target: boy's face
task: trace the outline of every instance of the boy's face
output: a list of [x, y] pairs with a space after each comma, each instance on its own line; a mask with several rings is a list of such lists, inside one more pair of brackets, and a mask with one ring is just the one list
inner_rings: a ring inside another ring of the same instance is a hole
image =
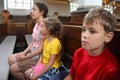
[[104, 27], [102, 26], [98, 23], [94, 22], [93, 24], [89, 25], [88, 25], [84, 23], [83, 22], [83, 26], [81, 38], [82, 47], [90, 51], [93, 50], [98, 50], [98, 51], [103, 49], [104, 45], [105, 42], [109, 42], [110, 41], [112, 36], [111, 37], [111, 33], [105, 33]]

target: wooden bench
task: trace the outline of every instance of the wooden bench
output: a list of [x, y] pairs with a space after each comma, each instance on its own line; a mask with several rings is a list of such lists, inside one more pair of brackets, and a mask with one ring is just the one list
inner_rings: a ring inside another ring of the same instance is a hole
[[63, 30], [62, 35], [62, 39], [63, 43], [62, 41], [64, 52], [63, 50], [62, 60], [64, 65], [68, 68], [70, 68], [70, 67], [72, 63], [73, 53], [74, 55], [75, 50], [79, 48], [80, 46], [81, 48], [81, 30], [82, 32], [81, 26], [71, 25], [62, 25], [62, 32]]
[[[63, 52], [62, 50], [63, 54], [62, 55], [62, 59], [61, 59], [64, 65], [69, 69], [72, 63], [73, 56], [75, 51], [80, 47], [81, 47], [81, 33], [82, 31], [81, 26], [71, 25], [62, 25], [62, 40]], [[109, 47], [112, 53], [114, 53], [118, 58], [120, 62], [120, 44], [119, 46], [120, 38], [120, 29], [116, 29], [115, 34], [113, 40], [109, 43], [108, 47]], [[28, 44], [29, 44], [29, 43], [31, 39], [31, 35], [26, 35], [25, 38], [26, 36], [26, 40]]]
[[[62, 59], [61, 59], [64, 65], [68, 68], [70, 68], [72, 62], [73, 54], [77, 48], [78, 49], [80, 46], [81, 48], [81, 30], [82, 32], [81, 26], [71, 25], [62, 25], [62, 32], [63, 30], [62, 34], [62, 38], [63, 50]], [[29, 45], [32, 39], [30, 38], [32, 37], [31, 34], [26, 34], [25, 37], [27, 44]]]
[[[81, 26], [69, 25], [64, 25], [62, 26], [63, 28], [63, 32], [62, 36], [64, 37], [62, 37], [63, 45], [64, 49], [62, 59], [64, 65], [68, 68], [70, 68], [70, 67], [72, 63], [73, 55], [76, 49], [77, 50], [80, 46], [81, 48], [81, 30], [82, 32]], [[112, 40], [108, 45], [108, 47], [112, 53], [116, 56], [120, 63], [120, 44], [119, 46], [120, 40], [120, 29], [116, 29], [114, 33], [115, 33], [114, 36], [114, 38]]]
[[120, 64], [120, 44], [119, 46], [120, 40], [120, 29], [116, 29], [116, 31], [114, 33], [114, 37], [111, 42], [110, 42], [108, 46], [112, 53], [118, 58]]
[[7, 33], [7, 25], [2, 23], [0, 23], [0, 36], [4, 36], [3, 35], [5, 36]]
[[16, 36], [7, 36], [2, 42], [0, 45], [0, 80], [8, 80], [9, 70], [8, 60], [8, 56], [12, 54], [13, 53], [16, 40]]
[[74, 25], [78, 26], [82, 26], [82, 23], [78, 22], [62, 22], [63, 25], [71, 25], [76, 26]]

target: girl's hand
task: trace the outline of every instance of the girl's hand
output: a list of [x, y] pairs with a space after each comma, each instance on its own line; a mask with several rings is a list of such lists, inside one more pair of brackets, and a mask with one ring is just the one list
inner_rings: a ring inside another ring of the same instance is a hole
[[36, 80], [40, 77], [36, 74], [33, 74], [33, 72], [30, 77], [30, 80]]

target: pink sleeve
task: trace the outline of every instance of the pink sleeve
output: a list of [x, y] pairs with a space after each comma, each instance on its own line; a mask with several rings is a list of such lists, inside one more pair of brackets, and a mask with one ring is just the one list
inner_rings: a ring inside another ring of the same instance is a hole
[[38, 63], [38, 65], [37, 63], [35, 67], [33, 67], [33, 73], [36, 74], [40, 72], [44, 67], [44, 64], [40, 63]]

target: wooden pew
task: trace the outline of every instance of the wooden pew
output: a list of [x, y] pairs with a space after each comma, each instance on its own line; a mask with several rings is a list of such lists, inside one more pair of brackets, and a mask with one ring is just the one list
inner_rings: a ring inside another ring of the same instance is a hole
[[113, 53], [118, 59], [120, 63], [120, 44], [119, 46], [120, 40], [120, 29], [116, 29], [116, 31], [114, 33], [114, 37], [111, 42], [110, 42], [108, 46], [112, 53]]
[[8, 56], [12, 54], [13, 53], [16, 40], [16, 36], [7, 36], [2, 42], [0, 45], [0, 80], [8, 80], [9, 70], [8, 60]]
[[70, 68], [72, 61], [73, 55], [76, 49], [79, 49], [77, 48], [81, 47], [81, 30], [82, 32], [81, 26], [71, 25], [62, 25], [62, 32], [63, 30], [62, 35], [62, 41], [63, 51], [64, 49], [62, 56], [62, 60], [64, 65], [68, 68]]
[[[81, 26], [71, 25], [62, 25], [62, 44], [63, 48], [62, 55], [62, 59], [61, 59], [64, 65], [68, 68], [70, 68], [72, 62], [73, 54], [77, 48], [81, 47], [81, 30], [82, 32]], [[27, 44], [28, 45], [29, 45], [32, 39], [30, 38], [32, 37], [31, 34], [26, 34], [25, 37]]]
[[[64, 65], [68, 68], [70, 68], [71, 64], [72, 64], [72, 60], [74, 52], [80, 47], [81, 47], [81, 30], [82, 32], [81, 26], [71, 25], [62, 25], [62, 39], [61, 37], [62, 41], [63, 50], [62, 53], [62, 59], [61, 59]], [[110, 43], [109, 42], [108, 48], [110, 48], [111, 52], [115, 53], [114, 54], [114, 56], [115, 54], [120, 62], [120, 44], [119, 46], [120, 39], [120, 29], [116, 29], [114, 38], [113, 39]], [[25, 38], [26, 36], [26, 40], [28, 44], [29, 44], [29, 43], [31, 40], [31, 35], [26, 35]]]
[[2, 23], [0, 23], [0, 36], [5, 36], [7, 33], [7, 28], [6, 24]]
[[[63, 36], [62, 34], [63, 38], [62, 36], [64, 51], [63, 50], [62, 60], [64, 65], [68, 68], [70, 68], [72, 61], [73, 55], [74, 53], [77, 48], [81, 47], [81, 26], [77, 26], [73, 25], [75, 26], [71, 25], [63, 25]], [[114, 36], [114, 37], [111, 42], [107, 45], [111, 52], [116, 56], [120, 63], [120, 44], [119, 46], [120, 40], [120, 29], [116, 29], [114, 33], [115, 33]]]
[[1, 43], [5, 38], [7, 36], [0, 36], [0, 45]]
[[82, 23], [80, 22], [62, 22], [63, 25], [73, 25], [82, 26]]

